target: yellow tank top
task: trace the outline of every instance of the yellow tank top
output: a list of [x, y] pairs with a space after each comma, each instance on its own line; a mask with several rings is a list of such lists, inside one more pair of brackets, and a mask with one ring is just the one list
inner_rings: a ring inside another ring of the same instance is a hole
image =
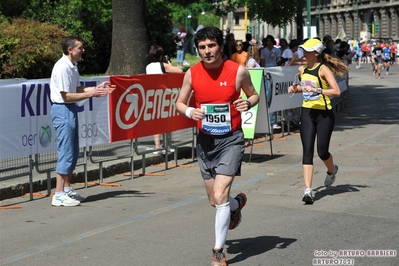
[[[323, 90], [328, 89], [328, 82], [320, 78], [320, 70], [323, 64], [319, 63], [317, 66], [311, 69], [308, 68], [306, 64], [303, 69], [301, 75], [301, 84], [302, 88], [308, 85], [317, 88], [322, 88]], [[328, 96], [322, 94], [312, 93], [303, 93], [303, 100], [302, 107], [307, 108], [322, 110], [331, 110], [332, 108], [331, 102]]]

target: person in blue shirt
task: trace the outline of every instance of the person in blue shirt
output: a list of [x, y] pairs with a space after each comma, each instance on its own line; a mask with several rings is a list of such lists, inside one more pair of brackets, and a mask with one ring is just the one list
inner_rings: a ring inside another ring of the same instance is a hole
[[386, 45], [383, 49], [382, 55], [383, 59], [383, 62], [386, 73], [386, 75], [389, 75], [390, 64], [391, 60], [391, 49], [387, 46]]
[[362, 47], [362, 43], [359, 42], [357, 46], [354, 47], [354, 51], [356, 51], [356, 61], [357, 63], [356, 68], [361, 68], [361, 64], [363, 55]]

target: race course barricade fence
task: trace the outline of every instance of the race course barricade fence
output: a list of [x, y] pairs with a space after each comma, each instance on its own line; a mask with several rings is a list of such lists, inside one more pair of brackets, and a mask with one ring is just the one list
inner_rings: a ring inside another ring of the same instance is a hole
[[[107, 97], [89, 99], [78, 104], [80, 157], [78, 164], [84, 167], [85, 183], [87, 188], [87, 167], [89, 163], [98, 165], [100, 182], [103, 182], [103, 163], [113, 161], [129, 159], [131, 176], [133, 179], [134, 155], [142, 156], [142, 174], [145, 174], [146, 155], [159, 151], [164, 157], [166, 170], [168, 168], [169, 150], [174, 149], [174, 161], [177, 166], [178, 152], [184, 147], [191, 147], [191, 156], [194, 161], [196, 126], [196, 122], [178, 114], [175, 104], [185, 74], [179, 73], [81, 78], [81, 85], [94, 86], [107, 80], [116, 86], [116, 90]], [[51, 193], [51, 173], [55, 168], [57, 157], [56, 135], [50, 117], [51, 108], [49, 79], [37, 80], [2, 80], [0, 91], [0, 121], [2, 125], [0, 132], [0, 181], [29, 176], [30, 198], [32, 200], [34, 168], [37, 173], [47, 173], [47, 193]], [[297, 67], [275, 67], [250, 70], [251, 78], [256, 74], [258, 78], [256, 87], [261, 96], [261, 100], [257, 107], [242, 113], [244, 134], [245, 139], [253, 139], [255, 133], [272, 134], [268, 112], [278, 112], [280, 121], [289, 121], [298, 114], [288, 111], [300, 107], [302, 102], [300, 93], [293, 96], [288, 94], [288, 88], [293, 82]], [[346, 104], [347, 90], [347, 78], [339, 82], [342, 93], [339, 99], [332, 100], [338, 112]], [[160, 151], [154, 149], [153, 134], [162, 134], [164, 146]], [[191, 95], [188, 105], [195, 107], [195, 99]], [[271, 154], [272, 148], [270, 139]]]

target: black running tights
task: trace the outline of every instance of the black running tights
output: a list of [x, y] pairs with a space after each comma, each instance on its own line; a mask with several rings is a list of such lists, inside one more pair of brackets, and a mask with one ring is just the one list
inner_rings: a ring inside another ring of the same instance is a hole
[[301, 117], [301, 121], [300, 132], [303, 150], [303, 157], [302, 164], [309, 165], [313, 165], [313, 161], [314, 147], [316, 136], [317, 134], [317, 149], [318, 155], [323, 161], [328, 159], [330, 157], [329, 148], [330, 141], [335, 122], [335, 118], [334, 114], [332, 110], [321, 110], [306, 108], [302, 108]]

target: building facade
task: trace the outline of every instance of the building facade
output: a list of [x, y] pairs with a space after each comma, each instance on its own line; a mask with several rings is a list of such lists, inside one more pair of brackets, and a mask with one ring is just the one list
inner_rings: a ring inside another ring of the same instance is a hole
[[244, 9], [237, 10], [232, 14], [228, 13], [228, 18], [223, 20], [224, 22], [223, 29], [230, 28], [235, 35], [236, 39], [244, 39], [249, 28], [254, 37], [260, 40], [269, 34], [276, 38], [297, 39], [303, 39], [307, 37], [307, 32], [308, 24], [311, 29], [311, 37], [317, 36], [322, 37], [328, 34], [335, 39], [343, 28], [347, 39], [352, 38], [359, 39], [386, 39], [395, 41], [399, 41], [399, 0], [310, 0], [310, 24], [307, 20], [308, 9], [305, 6], [300, 17], [294, 19], [284, 27], [274, 27], [263, 22], [247, 17]]

